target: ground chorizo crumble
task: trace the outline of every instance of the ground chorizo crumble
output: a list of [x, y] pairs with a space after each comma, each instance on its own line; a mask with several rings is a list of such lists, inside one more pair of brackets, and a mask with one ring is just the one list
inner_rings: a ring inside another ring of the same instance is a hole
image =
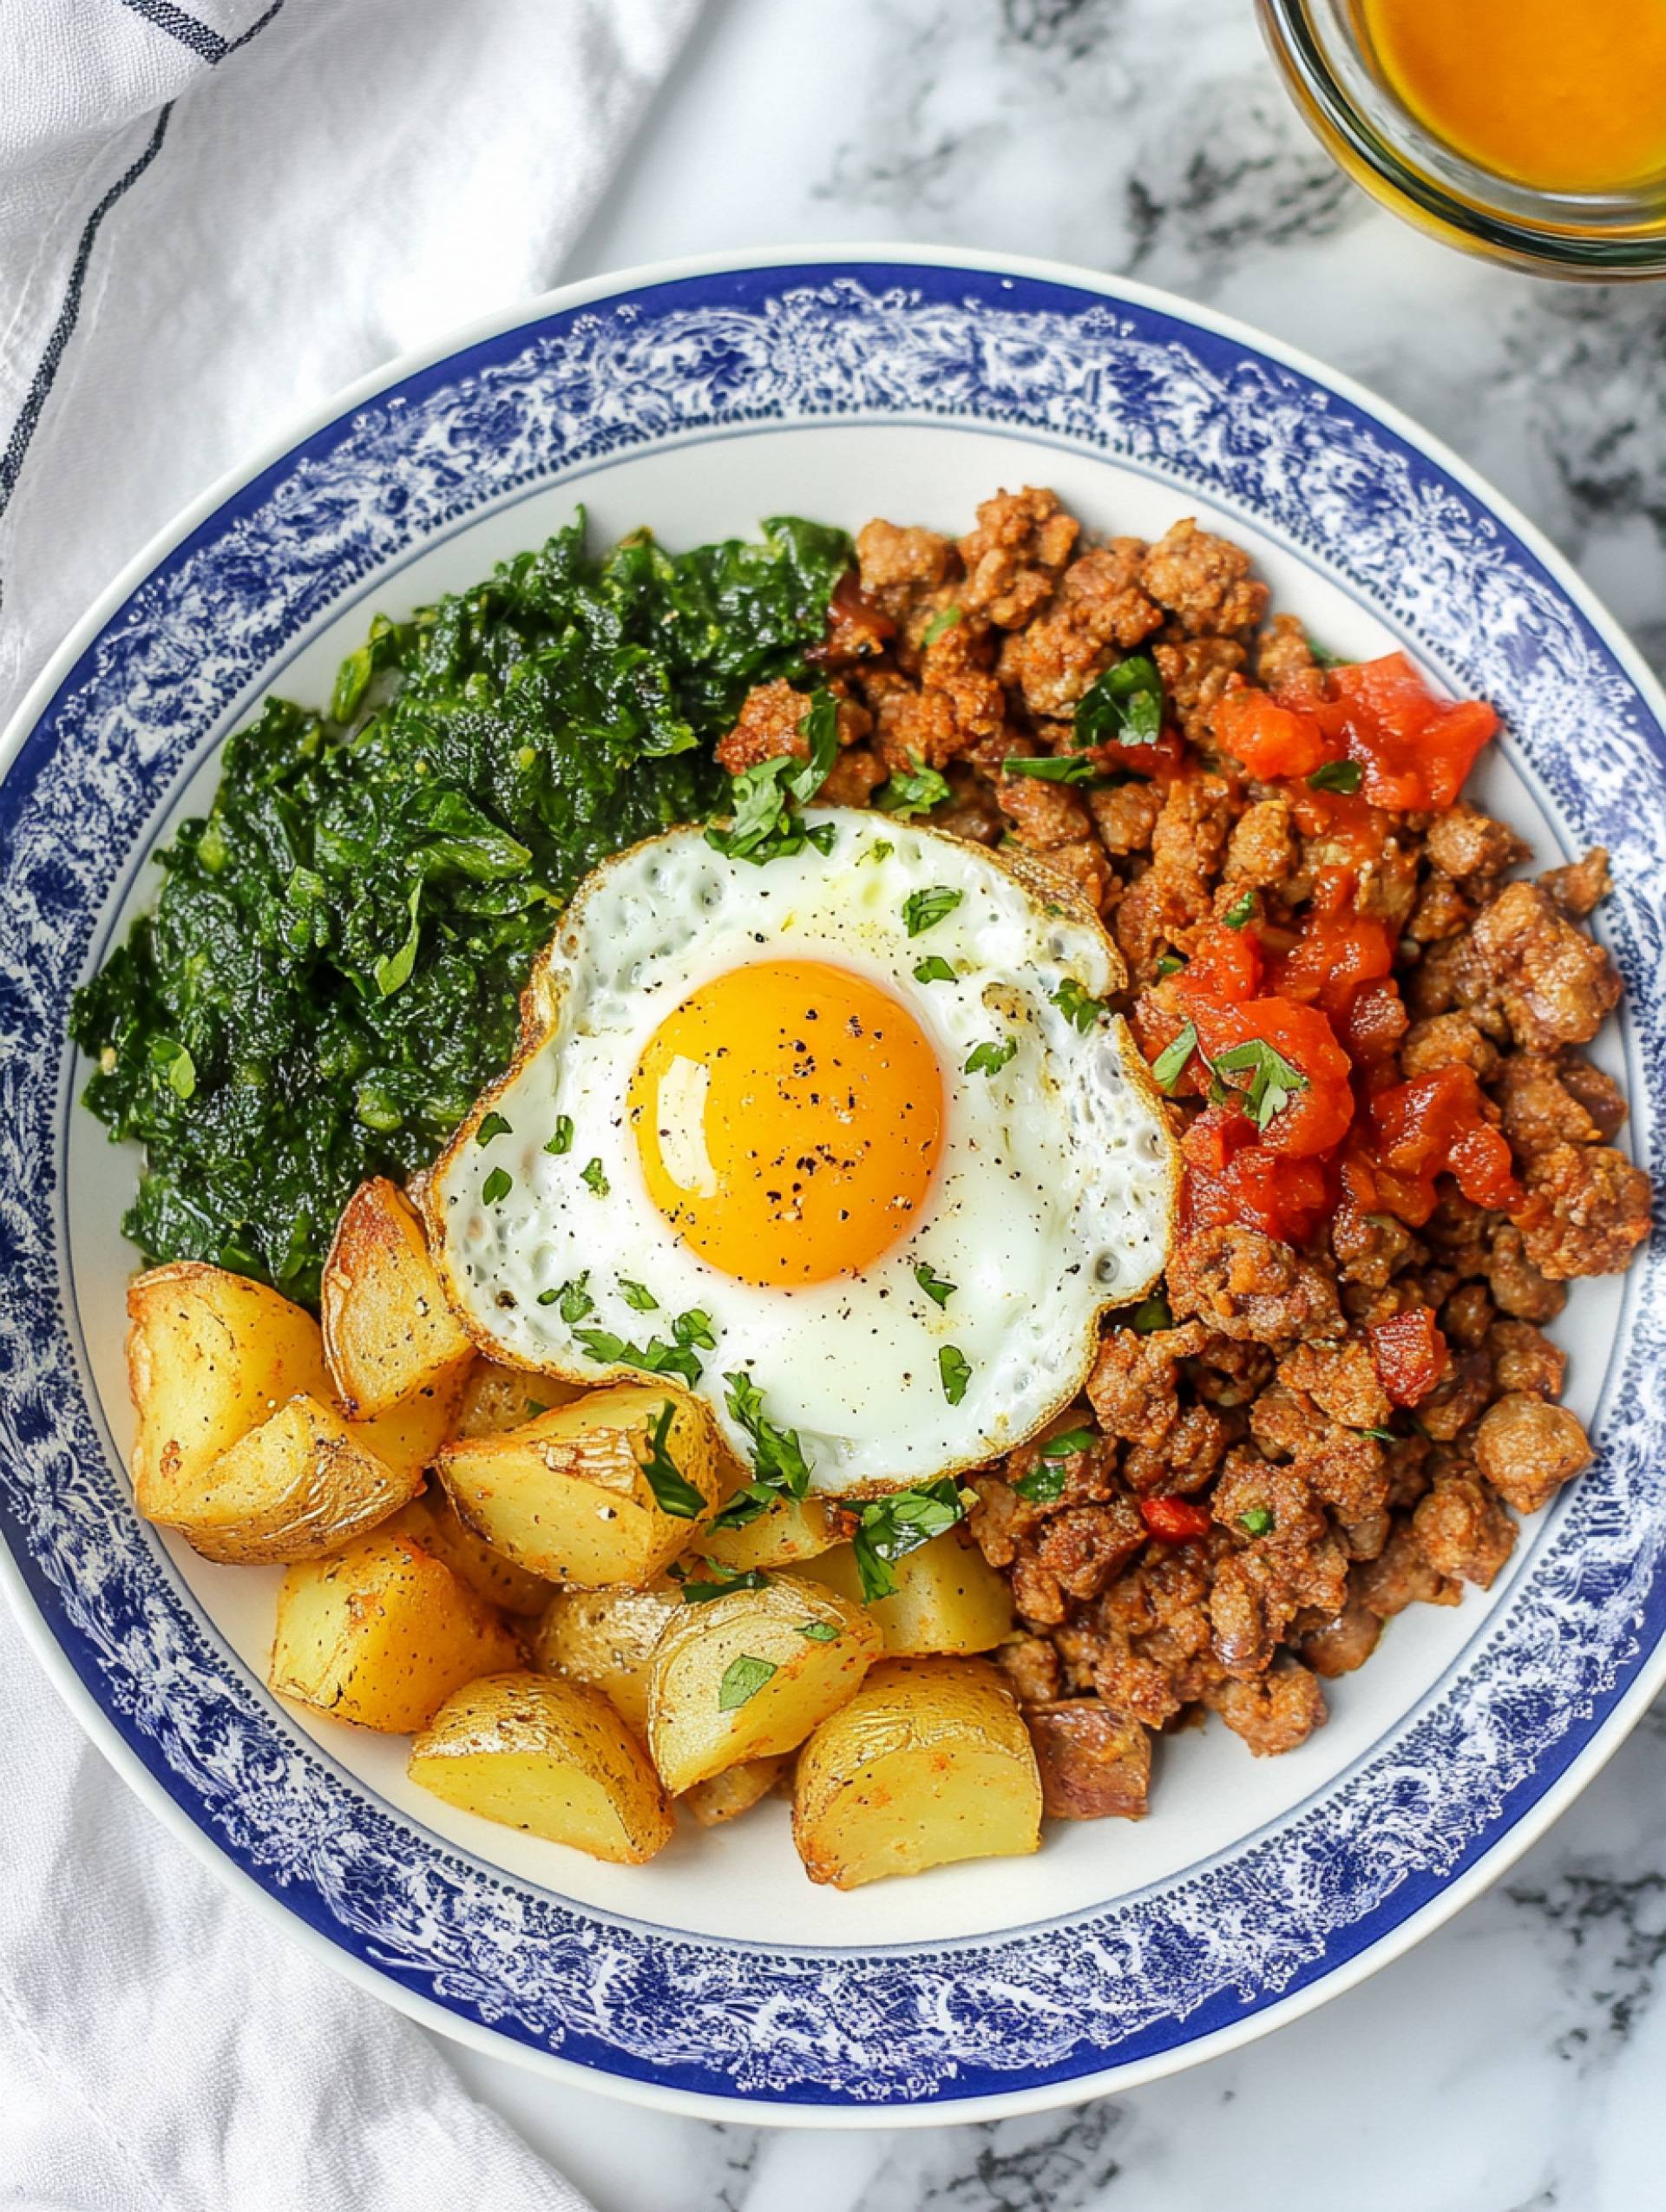
[[[1579, 1420], [1557, 1402], [1565, 1361], [1540, 1329], [1562, 1307], [1566, 1279], [1623, 1270], [1649, 1227], [1650, 1185], [1612, 1143], [1626, 1110], [1612, 1083], [1582, 1055], [1621, 991], [1611, 961], [1580, 925], [1609, 889], [1602, 851], [1529, 881], [1522, 841], [1458, 795], [1496, 719], [1484, 705], [1435, 701], [1401, 657], [1339, 666], [1269, 602], [1244, 551], [1182, 519], [1158, 542], [1090, 537], [1044, 489], [990, 498], [962, 539], [874, 520], [833, 605], [822, 663], [838, 706], [839, 753], [821, 796], [831, 804], [902, 805], [965, 839], [1040, 853], [1098, 906], [1126, 960], [1130, 989], [1118, 1003], [1168, 1092], [1188, 1171], [1184, 1207], [1161, 1295], [1107, 1328], [1086, 1397], [1041, 1437], [976, 1476], [970, 1535], [1011, 1581], [1021, 1629], [997, 1654], [1030, 1720], [1050, 1814], [1079, 1819], [1145, 1813], [1154, 1736], [1214, 1712], [1258, 1755], [1292, 1749], [1327, 1717], [1322, 1684], [1368, 1658], [1386, 1622], [1413, 1602], [1450, 1605], [1499, 1573], [1518, 1528], [1591, 1457]], [[732, 772], [805, 745], [806, 697], [777, 683], [754, 691], [718, 756]]]

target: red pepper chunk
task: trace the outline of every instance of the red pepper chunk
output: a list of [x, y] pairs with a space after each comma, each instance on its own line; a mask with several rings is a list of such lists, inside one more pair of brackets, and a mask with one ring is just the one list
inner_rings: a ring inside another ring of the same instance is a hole
[[1522, 1204], [1524, 1193], [1514, 1176], [1508, 1141], [1487, 1117], [1476, 1075], [1468, 1067], [1451, 1066], [1379, 1092], [1369, 1101], [1368, 1113], [1379, 1176], [1378, 1203], [1413, 1227], [1427, 1222], [1437, 1204], [1437, 1176], [1451, 1172], [1466, 1198], [1488, 1210], [1508, 1211]]
[[1433, 694], [1402, 653], [1333, 670], [1327, 678], [1327, 697], [1318, 701], [1282, 699], [1249, 688], [1224, 698], [1215, 709], [1214, 729], [1219, 744], [1259, 779], [1305, 779], [1328, 763], [1348, 758], [1360, 765], [1361, 796], [1373, 805], [1393, 811], [1441, 811], [1453, 805], [1481, 748], [1498, 729], [1497, 714], [1482, 701], [1444, 701]]
[[1379, 1323], [1367, 1323], [1366, 1333], [1371, 1353], [1385, 1392], [1395, 1404], [1408, 1408], [1416, 1406], [1435, 1388], [1451, 1368], [1449, 1349], [1431, 1308], [1420, 1305]]
[[1139, 1510], [1151, 1535], [1164, 1541], [1176, 1544], [1194, 1540], [1208, 1535], [1211, 1524], [1208, 1511], [1177, 1495], [1158, 1495], [1140, 1498]]

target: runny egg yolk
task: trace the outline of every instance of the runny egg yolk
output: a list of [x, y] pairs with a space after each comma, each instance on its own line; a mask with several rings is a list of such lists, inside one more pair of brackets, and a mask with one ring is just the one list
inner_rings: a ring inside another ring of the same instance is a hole
[[937, 1053], [908, 1010], [882, 987], [854, 973], [813, 960], [777, 960], [739, 967], [704, 983], [666, 1017], [645, 1048], [631, 1082], [628, 1106], [649, 1193], [672, 1227], [709, 1264], [751, 1284], [790, 1288], [862, 1271], [911, 1230], [924, 1200], [938, 1155], [945, 1099]]

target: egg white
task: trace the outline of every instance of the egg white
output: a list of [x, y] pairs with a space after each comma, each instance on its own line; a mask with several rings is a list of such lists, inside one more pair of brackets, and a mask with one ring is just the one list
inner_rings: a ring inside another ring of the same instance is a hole
[[[1121, 983], [1121, 964], [1096, 915], [1043, 869], [1014, 866], [955, 837], [864, 811], [813, 809], [806, 819], [833, 825], [833, 847], [757, 863], [720, 856], [697, 828], [677, 830], [620, 854], [586, 880], [539, 965], [524, 1001], [522, 1047], [507, 1078], [486, 1094], [433, 1173], [425, 1200], [447, 1293], [477, 1340], [502, 1359], [591, 1384], [635, 1369], [597, 1364], [545, 1294], [582, 1276], [594, 1308], [576, 1323], [642, 1346], [691, 1309], [708, 1316], [717, 1348], [699, 1349], [701, 1393], [743, 1458], [750, 1440], [726, 1408], [725, 1373], [750, 1375], [772, 1421], [797, 1431], [822, 1492], [878, 1492], [975, 1465], [1020, 1443], [1076, 1395], [1092, 1362], [1101, 1313], [1144, 1296], [1163, 1270], [1177, 1203], [1180, 1165], [1158, 1096], [1119, 1017], [1082, 1032], [1053, 999], [1066, 978], [1099, 1000]], [[749, 962], [816, 959], [869, 977], [906, 1006], [936, 1048], [945, 1080], [945, 1113], [936, 1173], [912, 1231], [862, 1274], [790, 1289], [748, 1285], [711, 1266], [675, 1236], [647, 1191], [626, 1100], [634, 1067], [661, 1020], [702, 983]], [[961, 894], [953, 912], [910, 937], [903, 912], [911, 893], [939, 886]], [[962, 1072], [975, 1046], [1012, 1036], [1018, 1053], [993, 1075]], [[949, 1403], [938, 1355], [956, 1349], [970, 1369], [960, 1402]], [[919, 983], [913, 969], [929, 953], [952, 962], [956, 981]], [[921, 1264], [956, 1287], [940, 1307], [915, 1280]], [[659, 1309], [634, 1309], [624, 1283], [645, 1285]], [[574, 1125], [568, 1150], [547, 1149], [562, 1114]], [[476, 1132], [489, 1111], [510, 1125], [482, 1145]], [[500, 1169], [510, 1189], [489, 1203], [484, 1188]]]

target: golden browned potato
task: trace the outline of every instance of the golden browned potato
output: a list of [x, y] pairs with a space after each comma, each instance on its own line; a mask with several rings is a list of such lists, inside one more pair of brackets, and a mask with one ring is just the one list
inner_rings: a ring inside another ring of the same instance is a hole
[[436, 1485], [417, 1495], [388, 1525], [389, 1532], [406, 1534], [449, 1568], [479, 1596], [516, 1618], [528, 1618], [542, 1613], [551, 1596], [551, 1586], [493, 1549], [460, 1523], [443, 1488]]
[[879, 1631], [863, 1608], [802, 1577], [784, 1572], [759, 1588], [738, 1589], [703, 1605], [687, 1606], [669, 1620], [654, 1650], [649, 1674], [649, 1743], [657, 1768], [673, 1795], [740, 1763], [788, 1752], [854, 1693], [882, 1644]]
[[423, 1388], [457, 1382], [474, 1359], [474, 1343], [449, 1309], [428, 1252], [419, 1218], [397, 1188], [385, 1178], [372, 1178], [359, 1187], [341, 1215], [322, 1275], [321, 1316], [325, 1355], [339, 1399], [349, 1417], [364, 1418], [383, 1413]]
[[227, 1564], [283, 1564], [318, 1559], [379, 1525], [405, 1505], [423, 1480], [420, 1469], [396, 1468], [377, 1454], [332, 1408], [301, 1393], [239, 1441], [192, 1481], [171, 1484], [167, 1511], [152, 1510], [150, 1517], [177, 1530], [205, 1557]]
[[129, 1285], [127, 1358], [130, 1389], [138, 1419], [131, 1467], [139, 1511], [153, 1518], [163, 1517], [213, 1462], [298, 1393], [331, 1401], [317, 1323], [270, 1287], [202, 1263], [175, 1263], [142, 1273]]
[[701, 1554], [731, 1571], [772, 1570], [794, 1565], [824, 1552], [842, 1539], [831, 1507], [825, 1500], [811, 1497], [798, 1500], [783, 1498], [745, 1525], [733, 1529], [711, 1528], [701, 1536], [698, 1547]]
[[530, 1651], [536, 1664], [546, 1671], [592, 1684], [601, 1690], [637, 1733], [646, 1739], [647, 1726], [647, 1680], [652, 1653], [668, 1619], [684, 1609], [679, 1585], [662, 1575], [644, 1589], [570, 1590], [556, 1592], [533, 1632]]
[[1039, 1846], [1042, 1797], [1035, 1754], [1020, 1710], [996, 1667], [981, 1659], [938, 1657], [886, 1659], [875, 1666], [855, 1697], [818, 1726], [799, 1755], [794, 1795], [794, 1840], [811, 1880], [844, 1888], [967, 1858], [1032, 1854]]
[[289, 1567], [280, 1591], [269, 1686], [277, 1693], [325, 1714], [385, 1732], [409, 1733], [425, 1725], [451, 1693], [476, 1677], [519, 1665], [520, 1645], [494, 1611], [445, 1566], [408, 1538], [377, 1532], [326, 1560]]
[[683, 1549], [717, 1504], [719, 1490], [718, 1433], [705, 1404], [678, 1387], [621, 1384], [591, 1392], [512, 1431], [453, 1441], [439, 1454], [438, 1469], [463, 1523], [522, 1566], [549, 1581], [587, 1587], [645, 1586]]
[[412, 1780], [462, 1809], [616, 1863], [640, 1864], [662, 1848], [673, 1834], [673, 1818], [660, 1782], [640, 1744], [601, 1692], [584, 1683], [516, 1670], [475, 1681], [450, 1696], [413, 1744], [408, 1769]]
[[784, 1756], [753, 1760], [726, 1769], [692, 1786], [677, 1802], [686, 1806], [699, 1823], [706, 1828], [724, 1824], [748, 1810], [771, 1794], [786, 1766]]
[[423, 1387], [386, 1412], [350, 1424], [354, 1434], [392, 1466], [414, 1478], [421, 1478], [433, 1463], [441, 1447], [456, 1431], [461, 1379], [456, 1378]]
[[586, 1395], [579, 1386], [535, 1371], [515, 1369], [482, 1357], [469, 1372], [452, 1430], [452, 1437], [467, 1439], [499, 1434], [521, 1426], [548, 1411], [570, 1403]]
[[[957, 1531], [951, 1530], [890, 1564], [895, 1591], [887, 1597], [866, 1601], [882, 1633], [886, 1655], [970, 1654], [992, 1649], [1013, 1632], [1013, 1605], [1010, 1586], [974, 1546], [960, 1543]], [[806, 1563], [802, 1572], [859, 1602], [863, 1594], [853, 1547], [843, 1545]]]

